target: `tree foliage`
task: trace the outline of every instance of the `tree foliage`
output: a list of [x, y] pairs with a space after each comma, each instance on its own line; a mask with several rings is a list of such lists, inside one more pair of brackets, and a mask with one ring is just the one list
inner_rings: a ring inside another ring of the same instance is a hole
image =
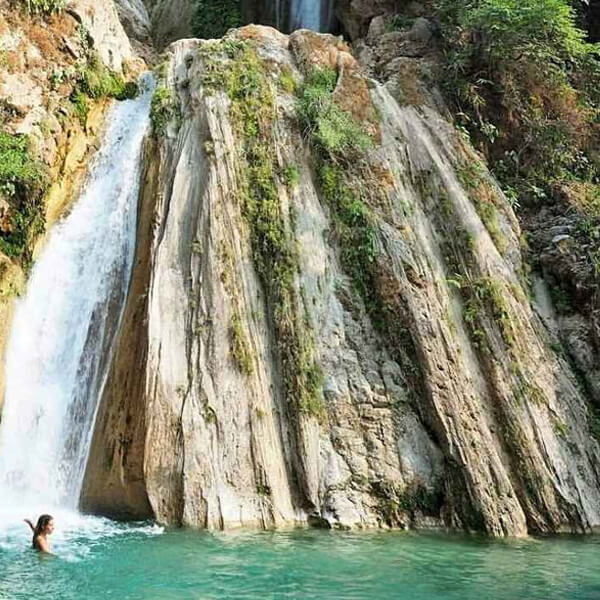
[[577, 25], [575, 12], [566, 0], [472, 0], [462, 3], [451, 0], [437, 0], [447, 59], [445, 89], [454, 103], [461, 121], [468, 129], [477, 145], [491, 158], [497, 174], [504, 183], [530, 196], [541, 192], [558, 179], [577, 177], [586, 180], [596, 180], [599, 174], [597, 138], [600, 72], [597, 46], [587, 42], [585, 34]]
[[203, 39], [221, 38], [230, 28], [238, 27], [242, 24], [240, 0], [197, 0], [195, 12], [192, 27], [194, 35]]

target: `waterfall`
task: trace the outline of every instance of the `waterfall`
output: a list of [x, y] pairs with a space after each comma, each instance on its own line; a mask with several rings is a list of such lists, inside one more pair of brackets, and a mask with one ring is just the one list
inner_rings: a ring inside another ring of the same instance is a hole
[[153, 82], [149, 78], [142, 80], [142, 92], [136, 99], [115, 103], [107, 119], [108, 124], [100, 149], [92, 162], [86, 184], [68, 216], [54, 227], [32, 271], [25, 296], [18, 301], [6, 356], [6, 391], [3, 417], [0, 426], [0, 508], [44, 507], [44, 513], [55, 507], [73, 509], [77, 506], [97, 409], [128, 286], [135, 244], [137, 202], [140, 182], [142, 143], [148, 127]]
[[[319, 32], [329, 32], [333, 24], [333, 0], [290, 0], [290, 31], [303, 28]], [[278, 2], [278, 20], [281, 12]]]

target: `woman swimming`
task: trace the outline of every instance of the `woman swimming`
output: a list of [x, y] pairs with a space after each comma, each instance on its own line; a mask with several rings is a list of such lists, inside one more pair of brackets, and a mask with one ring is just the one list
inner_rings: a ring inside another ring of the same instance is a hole
[[47, 536], [52, 534], [54, 530], [54, 521], [52, 516], [45, 514], [40, 516], [35, 527], [34, 527], [32, 522], [28, 519], [24, 519], [31, 529], [33, 533], [32, 546], [35, 549], [41, 552], [51, 554]]

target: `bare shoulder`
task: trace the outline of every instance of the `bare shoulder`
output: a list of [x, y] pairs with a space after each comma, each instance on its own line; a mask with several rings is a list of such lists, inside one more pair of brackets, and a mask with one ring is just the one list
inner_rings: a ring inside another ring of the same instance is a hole
[[40, 536], [37, 536], [34, 541], [34, 544], [35, 548], [41, 552], [51, 554], [49, 545], [47, 541], [44, 537]]

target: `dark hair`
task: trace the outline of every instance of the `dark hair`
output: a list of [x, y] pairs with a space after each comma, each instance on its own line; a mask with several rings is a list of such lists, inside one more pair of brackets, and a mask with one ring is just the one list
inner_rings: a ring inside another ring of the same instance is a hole
[[34, 529], [34, 538], [42, 534], [46, 528], [49, 522], [53, 520], [52, 515], [44, 514], [39, 517], [36, 525]]

